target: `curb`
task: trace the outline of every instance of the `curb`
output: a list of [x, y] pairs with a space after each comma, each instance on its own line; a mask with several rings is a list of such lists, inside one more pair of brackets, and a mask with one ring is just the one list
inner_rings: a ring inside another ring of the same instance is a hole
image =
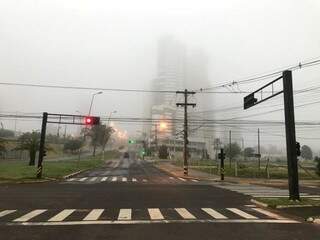
[[314, 205], [278, 205], [274, 208], [280, 209], [289, 208], [300, 208], [307, 207], [311, 207]]
[[72, 173], [64, 176], [61, 178], [66, 179], [67, 179], [81, 173], [85, 171], [90, 170], [90, 168], [86, 168], [88, 169], [83, 169]]
[[266, 208], [271, 206], [268, 206], [270, 205], [261, 202], [254, 199], [251, 199], [250, 201], [255, 204], [259, 206], [266, 207]]

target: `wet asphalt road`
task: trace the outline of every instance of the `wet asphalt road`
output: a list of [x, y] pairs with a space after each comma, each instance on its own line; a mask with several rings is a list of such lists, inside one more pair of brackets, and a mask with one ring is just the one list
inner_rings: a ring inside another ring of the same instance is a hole
[[316, 225], [305, 223], [299, 219], [294, 219], [289, 215], [267, 211], [262, 212], [250, 202], [250, 197], [239, 193], [216, 187], [212, 183], [199, 181], [192, 179], [180, 179], [159, 170], [150, 163], [133, 158], [126, 159], [116, 159], [107, 163], [104, 167], [83, 173], [66, 181], [37, 184], [0, 184], [0, 239], [81, 239], [212, 239], [243, 239], [248, 240], [255, 239], [310, 239], [315, 240], [320, 238], [320, 227]]

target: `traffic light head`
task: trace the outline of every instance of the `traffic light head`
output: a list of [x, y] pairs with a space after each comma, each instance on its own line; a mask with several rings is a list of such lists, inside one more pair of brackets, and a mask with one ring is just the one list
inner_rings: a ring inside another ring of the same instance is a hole
[[86, 126], [87, 125], [99, 125], [100, 123], [100, 117], [88, 116], [86, 116], [84, 120]]
[[134, 144], [135, 142], [135, 141], [131, 139], [129, 140], [128, 141], [129, 144]]

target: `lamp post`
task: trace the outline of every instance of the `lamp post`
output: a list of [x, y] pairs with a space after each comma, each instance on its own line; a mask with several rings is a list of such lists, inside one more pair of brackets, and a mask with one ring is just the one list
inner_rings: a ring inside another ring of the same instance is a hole
[[[108, 127], [109, 125], [110, 119], [112, 115], [112, 114], [118, 112], [115, 110], [113, 111], [111, 111], [108, 117], [107, 124]], [[103, 147], [102, 156], [103, 162], [105, 158], [105, 150], [106, 142]]]
[[111, 112], [110, 113], [108, 117], [107, 124], [108, 125], [109, 125], [110, 119], [112, 115], [113, 114], [118, 112], [115, 110]]
[[103, 93], [104, 92], [100, 91], [99, 92], [92, 94], [91, 102], [89, 110], [89, 114], [88, 115], [90, 116], [93, 103], [94, 98], [95, 96]]

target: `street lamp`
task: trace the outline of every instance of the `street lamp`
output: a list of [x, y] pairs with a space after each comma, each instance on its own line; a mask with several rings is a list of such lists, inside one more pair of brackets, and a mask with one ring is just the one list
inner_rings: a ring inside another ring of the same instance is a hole
[[89, 114], [88, 115], [90, 116], [93, 103], [93, 102], [95, 95], [98, 95], [103, 93], [104, 92], [100, 91], [99, 92], [92, 94], [91, 102], [89, 110]]
[[111, 112], [110, 113], [107, 121], [107, 125], [109, 125], [110, 119], [112, 115], [113, 114], [118, 112], [115, 110]]

